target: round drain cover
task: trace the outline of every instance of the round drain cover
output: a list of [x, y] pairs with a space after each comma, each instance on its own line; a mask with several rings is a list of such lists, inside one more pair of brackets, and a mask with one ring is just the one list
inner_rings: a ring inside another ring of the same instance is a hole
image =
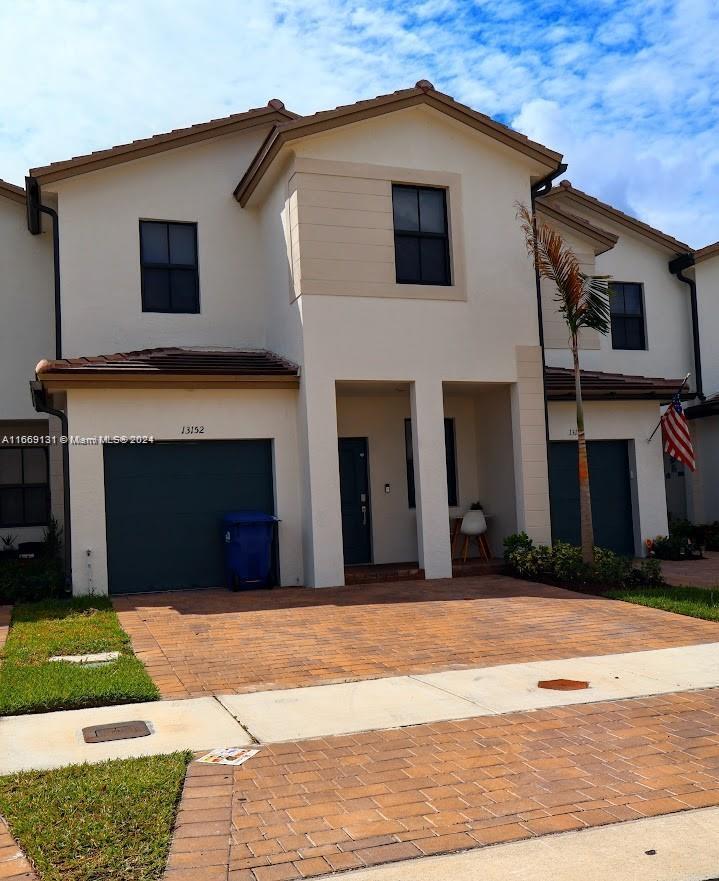
[[560, 678], [559, 679], [538, 681], [538, 687], [544, 689], [564, 691], [587, 689], [590, 682]]

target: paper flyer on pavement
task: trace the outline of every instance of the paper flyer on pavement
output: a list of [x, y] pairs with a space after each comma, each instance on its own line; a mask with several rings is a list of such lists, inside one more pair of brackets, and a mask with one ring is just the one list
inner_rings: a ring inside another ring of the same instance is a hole
[[199, 763], [233, 765], [241, 765], [258, 753], [260, 749], [234, 748], [215, 748], [205, 755], [195, 760]]

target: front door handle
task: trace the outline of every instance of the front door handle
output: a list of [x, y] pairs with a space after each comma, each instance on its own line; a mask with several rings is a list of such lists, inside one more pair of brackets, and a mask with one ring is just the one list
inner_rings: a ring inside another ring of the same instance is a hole
[[367, 506], [362, 504], [361, 508], [363, 520], [363, 526], [367, 526]]

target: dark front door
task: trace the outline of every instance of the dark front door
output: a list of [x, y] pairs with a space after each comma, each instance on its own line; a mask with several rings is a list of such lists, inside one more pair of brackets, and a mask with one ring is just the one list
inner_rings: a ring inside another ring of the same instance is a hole
[[110, 592], [114, 594], [201, 587], [221, 587], [224, 582], [224, 546], [220, 521], [226, 512], [248, 509], [274, 514], [274, 502], [271, 440], [242, 440], [237, 441], [190, 441], [158, 443], [147, 445], [108, 445], [104, 450], [108, 575]]
[[[596, 545], [626, 555], [634, 555], [634, 541], [631, 490], [627, 442], [622, 440], [587, 442], [593, 522]], [[577, 442], [550, 443], [550, 491], [553, 540], [559, 540], [580, 545], [580, 526]]]
[[339, 446], [339, 463], [344, 560], [345, 565], [356, 565], [371, 563], [371, 546], [367, 438], [340, 438], [338, 442]]

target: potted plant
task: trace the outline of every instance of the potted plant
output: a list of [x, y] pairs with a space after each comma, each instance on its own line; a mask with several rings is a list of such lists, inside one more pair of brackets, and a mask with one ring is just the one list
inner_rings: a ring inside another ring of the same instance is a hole
[[17, 556], [17, 551], [14, 546], [17, 539], [17, 536], [10, 534], [4, 536], [0, 536], [0, 545], [1, 543], [0, 553], [4, 559], [15, 559]]

